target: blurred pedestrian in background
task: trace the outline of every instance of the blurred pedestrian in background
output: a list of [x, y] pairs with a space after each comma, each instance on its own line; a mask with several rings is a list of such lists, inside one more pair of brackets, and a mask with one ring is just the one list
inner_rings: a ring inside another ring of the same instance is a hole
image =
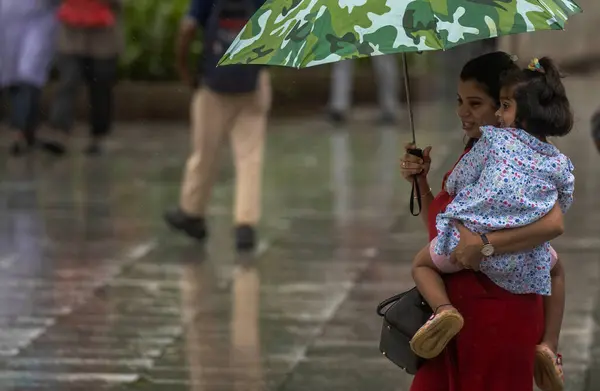
[[59, 81], [51, 112], [49, 123], [40, 136], [42, 146], [49, 152], [58, 155], [65, 154], [68, 136], [73, 127], [75, 116], [75, 106], [79, 87], [82, 82], [87, 83], [90, 110], [89, 119], [91, 139], [86, 151], [90, 154], [101, 153], [102, 142], [109, 133], [112, 125], [113, 89], [117, 76], [118, 57], [122, 48], [122, 0], [63, 0], [58, 15], [60, 22], [58, 41], [58, 49], [57, 67], [59, 74]]
[[[392, 55], [382, 55], [370, 58], [373, 65], [373, 70], [378, 90], [378, 99], [381, 112], [379, 120], [382, 124], [391, 124], [395, 123], [399, 106], [398, 95], [398, 63], [396, 57]], [[337, 124], [345, 122], [349, 111], [351, 107], [351, 103], [353, 90], [353, 80], [355, 64], [355, 60], [346, 60], [332, 64], [331, 88], [330, 92], [329, 113], [331, 120]]]
[[54, 49], [56, 22], [56, 9], [59, 1], [21, 0], [0, 0], [0, 89], [7, 94], [10, 107], [8, 114], [10, 126], [14, 131], [13, 141], [10, 147], [12, 155], [20, 155], [30, 150], [35, 141], [35, 133], [39, 118], [41, 91], [42, 87], [46, 84]]
[[597, 149], [600, 154], [600, 110], [599, 110], [593, 115], [591, 123], [592, 134], [592, 138], [594, 141]]
[[[178, 70], [183, 81], [195, 87], [198, 80], [202, 85], [195, 93], [191, 104], [192, 128], [192, 153], [187, 160], [178, 207], [165, 214], [165, 220], [171, 226], [202, 242], [209, 235], [205, 219], [208, 201], [218, 169], [218, 157], [226, 137], [230, 138], [236, 168], [236, 186], [234, 216], [236, 248], [243, 251], [254, 249], [256, 244], [256, 226], [260, 218], [260, 213], [263, 158], [267, 121], [271, 103], [271, 88], [269, 75], [264, 67], [241, 65], [216, 67], [218, 61], [252, 14], [263, 4], [264, 0], [192, 0], [188, 16], [183, 20], [177, 47]], [[198, 79], [188, 68], [188, 58], [191, 44], [195, 38], [198, 27], [203, 28], [204, 44], [203, 58], [201, 62], [202, 76]]]

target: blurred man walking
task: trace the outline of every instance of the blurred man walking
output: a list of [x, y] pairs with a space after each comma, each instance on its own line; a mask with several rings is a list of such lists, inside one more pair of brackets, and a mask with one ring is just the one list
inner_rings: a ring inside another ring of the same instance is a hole
[[[256, 226], [260, 218], [260, 212], [263, 157], [268, 114], [271, 106], [271, 90], [269, 74], [263, 67], [242, 65], [216, 67], [218, 61], [248, 19], [262, 4], [264, 0], [192, 0], [188, 16], [183, 20], [177, 46], [178, 67], [182, 80], [195, 87], [197, 79], [202, 86], [195, 92], [191, 107], [192, 115], [192, 152], [188, 159], [185, 169], [179, 204], [177, 208], [166, 213], [165, 220], [171, 226], [203, 242], [208, 235], [206, 212], [209, 197], [217, 174], [219, 153], [226, 137], [230, 138], [236, 168], [236, 188], [234, 212], [235, 236], [237, 250], [253, 250], [256, 245]], [[200, 26], [204, 33], [204, 51], [201, 65], [202, 74], [199, 79], [190, 72], [187, 65], [190, 47]]]

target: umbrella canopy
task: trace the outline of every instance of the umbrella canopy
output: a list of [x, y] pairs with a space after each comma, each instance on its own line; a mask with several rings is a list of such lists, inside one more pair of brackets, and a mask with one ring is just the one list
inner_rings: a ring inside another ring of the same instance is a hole
[[473, 41], [505, 35], [544, 30], [563, 30], [568, 17], [583, 10], [572, 0], [268, 0], [251, 19], [238, 36], [223, 57], [219, 65], [242, 64], [260, 64], [304, 68], [349, 59], [386, 54], [442, 50]]

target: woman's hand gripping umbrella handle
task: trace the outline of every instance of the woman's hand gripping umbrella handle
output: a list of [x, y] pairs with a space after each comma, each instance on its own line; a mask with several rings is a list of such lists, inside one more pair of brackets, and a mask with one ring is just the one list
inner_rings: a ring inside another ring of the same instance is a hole
[[[413, 216], [417, 216], [421, 213], [422, 209], [422, 200], [421, 193], [419, 185], [418, 177], [417, 175], [413, 175], [412, 183], [412, 187], [409, 204], [410, 211]], [[423, 154], [423, 150], [418, 148], [412, 148], [407, 150], [407, 153], [420, 158], [423, 159], [424, 155]], [[415, 213], [415, 199], [418, 205], [418, 209]]]

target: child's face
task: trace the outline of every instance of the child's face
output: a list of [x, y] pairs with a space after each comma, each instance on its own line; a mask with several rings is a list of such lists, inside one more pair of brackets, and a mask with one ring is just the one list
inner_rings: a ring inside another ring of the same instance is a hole
[[517, 111], [516, 103], [513, 97], [513, 93], [512, 89], [508, 88], [502, 88], [500, 92], [500, 107], [496, 113], [496, 117], [497, 117], [501, 127], [515, 127], [516, 110]]

